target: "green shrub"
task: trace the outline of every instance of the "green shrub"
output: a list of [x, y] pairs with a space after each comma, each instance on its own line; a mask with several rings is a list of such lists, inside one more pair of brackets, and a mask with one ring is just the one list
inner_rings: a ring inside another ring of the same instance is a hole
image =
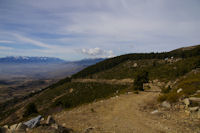
[[180, 94], [175, 92], [173, 93], [168, 93], [167, 96], [167, 101], [171, 103], [174, 103], [178, 101], [179, 100]]
[[167, 95], [163, 94], [161, 96], [160, 94], [157, 100], [159, 101], [157, 102], [162, 102], [167, 100]]
[[171, 103], [174, 103], [178, 101], [181, 95], [180, 93], [176, 93], [175, 91], [173, 92], [162, 94], [160, 95], [157, 100], [160, 102], [167, 101]]
[[25, 111], [23, 117], [26, 117], [33, 114], [38, 113], [36, 105], [34, 103], [30, 103], [26, 106]]
[[148, 83], [149, 78], [148, 77], [148, 72], [143, 70], [144, 71], [138, 72], [138, 75], [137, 73], [136, 77], [134, 81], [134, 87], [133, 85], [134, 90], [137, 90], [144, 91], [143, 84], [144, 83]]

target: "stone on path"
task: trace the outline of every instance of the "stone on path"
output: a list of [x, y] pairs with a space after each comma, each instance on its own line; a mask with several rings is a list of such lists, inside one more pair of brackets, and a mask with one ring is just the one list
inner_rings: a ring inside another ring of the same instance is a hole
[[163, 101], [165, 102], [162, 102], [161, 106], [167, 108], [171, 108], [170, 102], [169, 104], [167, 101]]
[[47, 119], [46, 124], [50, 125], [48, 124], [54, 124], [55, 122], [55, 121], [51, 115], [49, 115]]
[[28, 121], [23, 123], [25, 125], [29, 128], [33, 128], [37, 126], [38, 124], [39, 126], [40, 120], [42, 117], [41, 115], [38, 116]]

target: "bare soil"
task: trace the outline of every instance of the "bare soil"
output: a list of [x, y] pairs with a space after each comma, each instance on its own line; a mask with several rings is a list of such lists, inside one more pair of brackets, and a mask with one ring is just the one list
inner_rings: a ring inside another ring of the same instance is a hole
[[200, 121], [198, 120], [194, 121], [182, 111], [175, 111], [163, 110], [155, 115], [150, 113], [157, 108], [157, 104], [156, 100], [159, 93], [156, 87], [156, 90], [146, 91], [148, 92], [142, 92], [138, 94], [128, 93], [130, 94], [122, 94], [118, 96], [110, 98], [111, 99], [102, 100], [89, 104], [85, 105], [69, 110], [64, 111], [54, 115], [54, 117], [58, 124], [71, 129], [75, 130], [75, 132], [86, 133], [86, 132], [91, 133], [200, 133]]

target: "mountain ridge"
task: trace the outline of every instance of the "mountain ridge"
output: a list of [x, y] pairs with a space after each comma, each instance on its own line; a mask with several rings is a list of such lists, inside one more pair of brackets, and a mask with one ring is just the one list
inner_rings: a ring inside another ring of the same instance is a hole
[[34, 57], [30, 56], [6, 56], [8, 57], [4, 57], [0, 58], [0, 63], [63, 63], [68, 61], [66, 61], [58, 58], [52, 57], [36, 57], [32, 56]]

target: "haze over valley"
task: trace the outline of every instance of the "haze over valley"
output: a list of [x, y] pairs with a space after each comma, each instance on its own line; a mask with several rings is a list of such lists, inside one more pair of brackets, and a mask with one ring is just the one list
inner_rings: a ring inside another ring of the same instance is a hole
[[15, 56], [11, 57], [8, 57], [0, 58], [0, 86], [1, 90], [0, 98], [0, 102], [5, 101], [12, 98], [26, 95], [34, 91], [44, 88], [53, 83], [61, 79], [71, 75], [79, 71], [88, 66], [96, 63], [105, 59], [101, 58], [95, 59], [87, 59], [71, 62], [73, 61], [68, 61], [62, 60], [58, 58], [44, 57], [31, 57], [21, 56], [13, 57]]

